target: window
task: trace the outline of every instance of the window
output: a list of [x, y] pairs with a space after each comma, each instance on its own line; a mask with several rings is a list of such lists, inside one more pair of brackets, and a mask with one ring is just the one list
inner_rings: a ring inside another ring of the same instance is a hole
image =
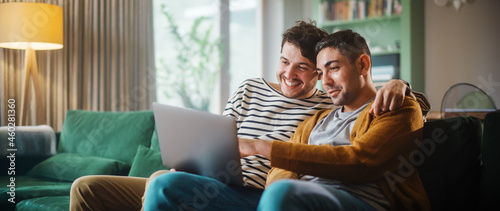
[[231, 95], [235, 91], [242, 81], [250, 78], [261, 77], [258, 64], [258, 48], [256, 47], [260, 45], [258, 38], [258, 31], [257, 16], [258, 13], [257, 8], [257, 0], [232, 0], [230, 4], [230, 53], [231, 57], [229, 70], [231, 77], [229, 90]]
[[[258, 26], [256, 20], [258, 0], [229, 0], [229, 14], [222, 12], [221, 8], [226, 7], [223, 0], [203, 0], [181, 1], [154, 0], [155, 59], [157, 71], [157, 101], [161, 103], [209, 111], [213, 113], [220, 113], [225, 105], [228, 96], [232, 95], [242, 81], [248, 78], [261, 77], [258, 69], [257, 54], [259, 44], [257, 33]], [[229, 75], [228, 81], [221, 81], [219, 73], [223, 60], [229, 61], [228, 71]], [[229, 17], [229, 44], [226, 38], [222, 40], [221, 27], [228, 27], [223, 24]], [[229, 52], [222, 52], [223, 46], [229, 46]], [[224, 42], [219, 44], [219, 39]], [[220, 84], [228, 84], [226, 87]]]

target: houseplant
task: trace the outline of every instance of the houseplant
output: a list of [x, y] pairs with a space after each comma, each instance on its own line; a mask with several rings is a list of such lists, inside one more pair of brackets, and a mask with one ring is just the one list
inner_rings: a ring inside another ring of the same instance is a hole
[[166, 6], [162, 4], [161, 12], [165, 18], [168, 24], [168, 29], [175, 43], [176, 61], [175, 63], [169, 61], [164, 58], [160, 59], [159, 66], [157, 70], [158, 75], [163, 78], [165, 91], [163, 93], [167, 98], [171, 99], [177, 97], [182, 101], [184, 107], [208, 111], [216, 83], [217, 77], [220, 71], [223, 58], [222, 55], [222, 49], [220, 43], [220, 38], [212, 35], [214, 26], [208, 23], [209, 17], [199, 17], [195, 19], [188, 33], [182, 33], [172, 14], [166, 10]]

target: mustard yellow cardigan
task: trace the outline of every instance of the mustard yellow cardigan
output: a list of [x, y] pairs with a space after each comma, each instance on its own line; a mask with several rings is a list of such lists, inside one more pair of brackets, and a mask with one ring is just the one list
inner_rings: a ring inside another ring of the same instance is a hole
[[402, 107], [395, 111], [388, 112], [376, 117], [369, 113], [371, 102], [360, 114], [355, 123], [350, 138], [351, 146], [308, 145], [309, 136], [314, 126], [332, 110], [324, 110], [309, 118], [300, 124], [289, 142], [274, 141], [272, 145], [271, 156], [272, 168], [268, 175], [266, 186], [279, 179], [298, 179], [298, 174], [305, 174], [352, 183], [361, 183], [376, 182], [379, 186], [390, 203], [392, 210], [430, 210], [430, 204], [416, 168], [410, 164], [409, 155], [419, 149], [415, 141], [422, 138], [423, 124], [422, 112], [417, 101], [410, 97], [406, 97]]

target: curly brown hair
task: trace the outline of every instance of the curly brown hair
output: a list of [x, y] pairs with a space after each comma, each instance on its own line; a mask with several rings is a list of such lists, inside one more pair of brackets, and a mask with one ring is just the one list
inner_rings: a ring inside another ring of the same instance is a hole
[[314, 64], [316, 64], [316, 60], [315, 47], [318, 42], [329, 34], [323, 29], [317, 27], [315, 21], [308, 20], [308, 22], [302, 21], [296, 21], [295, 25], [287, 30], [283, 33], [282, 37], [281, 52], [286, 41], [287, 42], [297, 47], [301, 50], [301, 55], [307, 59]]

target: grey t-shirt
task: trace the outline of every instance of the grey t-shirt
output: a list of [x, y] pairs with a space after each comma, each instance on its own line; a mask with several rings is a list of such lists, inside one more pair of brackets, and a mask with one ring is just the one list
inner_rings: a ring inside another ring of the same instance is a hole
[[[318, 123], [312, 130], [308, 143], [311, 145], [319, 145], [328, 144], [333, 146], [350, 145], [350, 135], [355, 122], [361, 111], [365, 109], [371, 101], [369, 101], [358, 109], [351, 112], [342, 112], [342, 108], [335, 109]], [[373, 206], [376, 210], [388, 210], [390, 206], [388, 200], [386, 199], [379, 186], [374, 183], [357, 184], [353, 184], [317, 177], [306, 175], [300, 179], [312, 181], [313, 182], [336, 187], [337, 188], [345, 191], [365, 201]]]

